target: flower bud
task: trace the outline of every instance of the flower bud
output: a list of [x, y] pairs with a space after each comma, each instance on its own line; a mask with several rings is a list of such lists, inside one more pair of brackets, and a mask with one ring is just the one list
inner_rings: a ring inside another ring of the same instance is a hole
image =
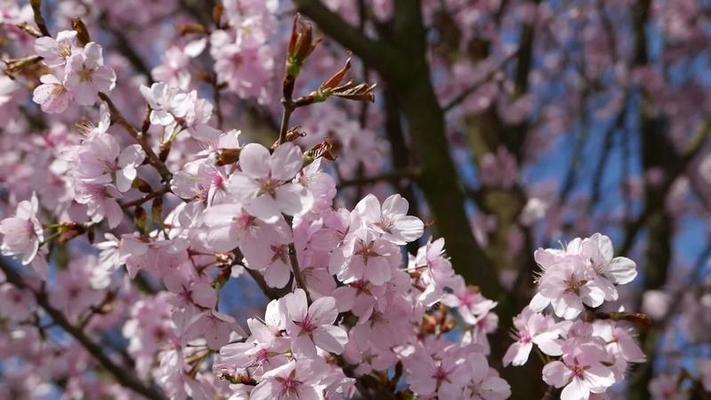
[[144, 180], [138, 177], [137, 176], [133, 182], [132, 186], [143, 193], [151, 193], [153, 190], [151, 186]]
[[333, 161], [337, 158], [337, 145], [331, 140], [327, 139], [308, 150], [304, 153], [304, 166], [310, 165], [312, 163], [317, 159], [322, 157], [328, 160]]
[[80, 18], [73, 18], [71, 21], [73, 30], [77, 32], [77, 36], [76, 37], [78, 42], [83, 46], [91, 42], [91, 39], [88, 30], [86, 26]]
[[185, 36], [191, 34], [204, 35], [208, 33], [208, 28], [201, 24], [197, 23], [187, 23], [178, 25], [178, 31], [181, 36]]
[[59, 236], [57, 242], [59, 244], [64, 244], [76, 237], [84, 233], [86, 230], [84, 226], [74, 222], [67, 222], [61, 224], [58, 229]]
[[219, 151], [216, 162], [216, 165], [221, 166], [232, 164], [238, 161], [240, 153], [240, 149], [223, 149]]
[[151, 210], [152, 215], [151, 216], [152, 220], [155, 225], [161, 225], [163, 221], [163, 196], [158, 196], [153, 199]]
[[134, 219], [137, 230], [143, 235], [146, 235], [148, 232], [148, 221], [147, 214], [143, 207], [135, 207], [134, 215]]
[[314, 50], [321, 41], [321, 38], [313, 39], [313, 29], [311, 25], [302, 21], [299, 14], [295, 15], [287, 53], [286, 70], [287, 75], [294, 78], [298, 75], [305, 60]]
[[272, 150], [276, 149], [280, 144], [288, 142], [292, 142], [302, 137], [306, 136], [306, 133], [302, 130], [300, 126], [294, 126], [296, 127], [289, 128], [286, 134], [283, 142], [277, 140], [271, 147]]
[[222, 19], [224, 12], [224, 7], [222, 3], [218, 2], [214, 7], [212, 13], [212, 18], [216, 25], [221, 28], [223, 27], [222, 23]]

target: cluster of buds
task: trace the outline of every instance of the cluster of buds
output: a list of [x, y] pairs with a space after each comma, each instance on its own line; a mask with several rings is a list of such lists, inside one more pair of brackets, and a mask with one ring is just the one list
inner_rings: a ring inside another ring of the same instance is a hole
[[292, 108], [297, 108], [324, 101], [332, 96], [343, 98], [349, 100], [373, 103], [375, 84], [357, 83], [345, 80], [352, 67], [351, 58], [347, 59], [345, 65], [320, 85], [318, 89], [304, 96], [291, 101], [295, 80], [299, 74], [306, 59], [315, 49], [322, 40], [321, 38], [314, 39], [312, 25], [303, 22], [297, 13], [294, 21], [287, 56], [283, 90], [285, 102]]

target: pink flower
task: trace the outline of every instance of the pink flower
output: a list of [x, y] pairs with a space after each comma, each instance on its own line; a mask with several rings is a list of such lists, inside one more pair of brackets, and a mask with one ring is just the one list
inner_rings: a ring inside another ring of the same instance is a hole
[[93, 222], [99, 222], [106, 219], [110, 228], [114, 228], [119, 225], [123, 218], [123, 212], [117, 200], [123, 196], [114, 185], [92, 184], [86, 184], [79, 182], [77, 184], [75, 198], [76, 202], [80, 204], [85, 204], [88, 208], [87, 213]]
[[41, 108], [44, 112], [51, 113], [63, 113], [67, 108], [72, 98], [70, 93], [66, 86], [55, 76], [52, 74], [41, 75], [40, 80], [41, 84], [34, 89], [33, 94], [33, 101], [41, 106]]
[[105, 295], [101, 292], [92, 288], [90, 281], [91, 275], [91, 271], [95, 268], [98, 261], [95, 256], [85, 256], [74, 260], [70, 263], [68, 268], [59, 272], [57, 279], [57, 286], [53, 287], [49, 295], [50, 302], [55, 307], [63, 311], [70, 321], [74, 321], [78, 320], [79, 316], [91, 306], [98, 304]]
[[73, 49], [76, 45], [76, 40], [77, 32], [72, 30], [58, 32], [56, 39], [51, 37], [45, 36], [40, 37], [35, 40], [34, 48], [37, 54], [42, 57], [45, 64], [51, 68], [54, 68], [64, 66], [69, 58], [72, 54]]
[[385, 200], [381, 206], [377, 198], [373, 194], [369, 194], [356, 205], [355, 210], [361, 217], [363, 221], [367, 223], [376, 231], [382, 234], [384, 239], [388, 240], [397, 245], [402, 245], [417, 240], [422, 234], [424, 229], [424, 225], [420, 219], [416, 217], [407, 215], [409, 205], [406, 199], [398, 194], [392, 195]]
[[518, 174], [518, 168], [516, 160], [513, 156], [505, 147], [501, 146], [496, 153], [487, 153], [482, 157], [481, 176], [482, 181], [488, 186], [505, 188], [511, 188], [516, 182]]
[[7, 218], [0, 221], [0, 232], [3, 236], [3, 240], [0, 249], [3, 255], [19, 257], [23, 265], [27, 265], [31, 263], [37, 254], [40, 244], [44, 239], [43, 228], [37, 217], [38, 205], [37, 197], [34, 193], [31, 199], [19, 203], [14, 217]]
[[[273, 51], [269, 46], [257, 45], [246, 47], [236, 42], [232, 35], [222, 30], [215, 30], [210, 37], [210, 52], [215, 61], [214, 67], [219, 83], [226, 83], [230, 91], [234, 92], [243, 99], [254, 98], [263, 101], [267, 100], [269, 83], [273, 76], [275, 65]], [[254, 37], [255, 32], [251, 32], [245, 37]]]
[[625, 257], [614, 257], [614, 252], [612, 243], [610, 237], [597, 233], [583, 240], [580, 247], [580, 254], [589, 259], [595, 271], [615, 284], [621, 285], [629, 283], [637, 277], [636, 265], [634, 261]]
[[340, 312], [350, 311], [359, 319], [359, 323], [365, 323], [371, 316], [378, 299], [384, 297], [386, 289], [385, 286], [377, 286], [365, 281], [356, 281], [349, 284], [336, 288], [333, 294]]
[[268, 303], [263, 321], [251, 317], [247, 322], [251, 335], [243, 342], [231, 343], [222, 347], [220, 351], [220, 360], [215, 369], [229, 371], [244, 369], [254, 375], [259, 376], [268, 371], [283, 365], [287, 362], [287, 354], [289, 350], [288, 339], [283, 334], [288, 317], [283, 298]]
[[227, 203], [210, 207], [205, 212], [203, 221], [207, 229], [204, 235], [207, 247], [217, 251], [226, 252], [234, 250], [238, 245], [246, 261], [246, 267], [253, 270], [262, 271], [266, 282], [271, 287], [280, 288], [286, 286], [291, 276], [291, 265], [288, 245], [292, 240], [291, 231], [283, 218], [271, 224], [266, 223], [249, 214], [238, 204]]
[[678, 400], [687, 399], [682, 389], [678, 386], [679, 380], [676, 375], [668, 374], [661, 374], [652, 379], [649, 384], [649, 390], [653, 400]]
[[559, 331], [554, 321], [551, 317], [536, 313], [526, 306], [519, 315], [515, 317], [513, 322], [516, 329], [516, 335], [517, 341], [511, 345], [504, 356], [503, 361], [504, 366], [511, 364], [515, 366], [520, 366], [525, 364], [535, 343], [546, 354], [550, 356], [558, 356], [562, 354], [561, 345], [559, 341]]
[[603, 320], [598, 320], [593, 323], [593, 335], [602, 338], [607, 343], [606, 347], [607, 351], [616, 357], [620, 358], [626, 362], [641, 363], [646, 361], [646, 357], [635, 339], [628, 328], [623, 328], [620, 324], [613, 321]]
[[457, 309], [464, 322], [471, 325], [475, 325], [491, 311], [496, 306], [496, 302], [485, 298], [478, 289], [472, 286], [467, 286], [461, 278], [454, 281], [455, 284], [451, 285], [452, 293], [445, 294], [442, 299], [442, 303], [446, 305]]
[[174, 295], [170, 302], [178, 308], [197, 306], [206, 309], [213, 309], [217, 303], [217, 295], [209, 280], [202, 277], [191, 277], [189, 278], [183, 277], [176, 273], [165, 275], [163, 281], [167, 289]]
[[18, 97], [18, 92], [21, 87], [16, 81], [7, 76], [2, 75], [0, 78], [0, 109], [4, 108], [5, 106], [10, 104], [12, 101]]
[[305, 292], [301, 289], [296, 289], [293, 293], [287, 295], [284, 299], [289, 318], [286, 328], [287, 332], [292, 339], [292, 348], [295, 352], [310, 355], [316, 355], [316, 347], [331, 353], [340, 354], [348, 340], [347, 332], [342, 328], [333, 325], [338, 315], [335, 299], [331, 297], [321, 297], [308, 306]]
[[318, 367], [316, 362], [308, 360], [300, 361], [291, 361], [282, 366], [265, 373], [262, 377], [263, 380], [250, 392], [249, 400], [319, 400], [323, 399], [323, 387], [319, 385], [322, 369]]
[[83, 51], [73, 55], [69, 58], [67, 68], [67, 75], [65, 81], [66, 86], [78, 104], [83, 105], [93, 105], [96, 101], [98, 92], [108, 92], [115, 86], [116, 76], [112, 68], [103, 65], [102, 47], [94, 42], [90, 42], [84, 47]]
[[[461, 398], [464, 387], [470, 380], [474, 371], [470, 369], [465, 356], [470, 352], [476, 351], [476, 347], [465, 348], [448, 342], [442, 338], [429, 337], [413, 346], [413, 348], [404, 350], [403, 365], [407, 374], [407, 381], [410, 385], [410, 389], [418, 395], [427, 398], [434, 396], [441, 399], [448, 399]], [[485, 370], [476, 372], [485, 374], [488, 369], [485, 362]]]
[[209, 159], [200, 159], [185, 164], [183, 170], [179, 171], [175, 174], [171, 183], [172, 191], [179, 197], [199, 203], [204, 207], [209, 206], [225, 197], [227, 193], [227, 179], [225, 171], [220, 167], [215, 166]]
[[595, 278], [593, 271], [588, 268], [579, 257], [570, 255], [561, 258], [558, 263], [545, 269], [539, 281], [539, 292], [534, 297], [529, 305], [532, 310], [538, 312], [543, 310], [548, 304], [552, 304], [556, 315], [562, 318], [570, 320], [575, 318], [582, 312], [584, 304], [594, 308], [599, 306], [604, 302], [607, 292], [610, 288], [605, 282]]
[[343, 355], [348, 362], [356, 366], [355, 371], [358, 374], [367, 374], [374, 370], [379, 371], [384, 371], [396, 364], [397, 359], [394, 353], [390, 351], [384, 351], [375, 345], [364, 335], [352, 335], [345, 347]]
[[311, 211], [315, 212], [318, 210], [326, 210], [331, 211], [333, 200], [336, 194], [336, 184], [333, 177], [327, 173], [323, 172], [320, 167], [322, 159], [320, 158], [307, 166], [296, 176], [299, 183], [310, 191], [314, 199], [314, 204]]
[[360, 280], [364, 280], [380, 286], [390, 280], [394, 269], [400, 265], [401, 259], [399, 248], [387, 240], [377, 237], [375, 233], [366, 229], [359, 229], [354, 233], [349, 243], [334, 251], [329, 267], [329, 271], [337, 276], [340, 281], [348, 283]]
[[239, 160], [241, 172], [234, 175], [230, 181], [230, 189], [243, 204], [244, 208], [251, 214], [269, 223], [275, 222], [280, 218], [282, 213], [293, 216], [308, 211], [313, 203], [313, 196], [301, 184], [290, 182], [301, 169], [303, 164], [303, 156], [301, 150], [296, 146], [290, 143], [281, 144], [271, 155], [265, 147], [258, 144], [249, 143], [241, 151]]
[[201, 319], [195, 324], [200, 326], [199, 330], [205, 339], [208, 347], [214, 350], [218, 350], [223, 346], [228, 343], [232, 334], [236, 333], [235, 337], [237, 338], [246, 336], [242, 330], [237, 324], [235, 319], [228, 315], [217, 311], [213, 309], [203, 315]]
[[467, 370], [471, 372], [470, 380], [465, 386], [463, 398], [475, 400], [503, 400], [508, 399], [511, 395], [511, 390], [510, 386], [505, 380], [501, 378], [496, 370], [489, 367], [486, 357], [480, 353], [472, 353], [466, 358]]
[[167, 271], [171, 273], [175, 273], [177, 268], [186, 261], [188, 261], [187, 248], [189, 244], [184, 238], [178, 238], [167, 240], [147, 240], [147, 238], [141, 238], [136, 235], [123, 235], [119, 249], [121, 256], [125, 258], [125, 262], [129, 277], [133, 279], [140, 270], [145, 270], [159, 277], [165, 275]]
[[415, 283], [426, 289], [418, 296], [418, 300], [424, 303], [425, 305], [430, 306], [443, 299], [445, 289], [458, 285], [462, 279], [455, 276], [451, 262], [447, 257], [444, 251], [444, 239], [442, 238], [432, 241], [431, 236], [426, 244], [419, 248], [415, 257], [410, 256], [408, 267], [408, 272], [417, 278]]
[[114, 180], [117, 188], [120, 192], [125, 192], [131, 189], [131, 185], [137, 176], [137, 169], [142, 163], [145, 158], [145, 153], [140, 145], [136, 144], [128, 146], [122, 150], [114, 137], [105, 133], [92, 135], [79, 149], [73, 173], [75, 178], [87, 184], [111, 184]]
[[149, 87], [142, 85], [140, 88], [141, 93], [148, 103], [151, 109], [150, 118], [150, 124], [166, 126], [174, 122], [176, 117], [183, 117], [186, 112], [186, 104], [187, 94], [183, 93], [177, 88], [169, 86], [162, 82], [156, 82]]
[[213, 249], [219, 252], [228, 252], [240, 246], [249, 263], [254, 265], [266, 264], [268, 254], [264, 253], [265, 246], [274, 243], [286, 244], [292, 240], [288, 225], [282, 220], [272, 224], [268, 224], [247, 213], [239, 204], [226, 203], [209, 207], [204, 213], [203, 222], [208, 229], [205, 235], [207, 244]]
[[288, 284], [291, 276], [291, 262], [289, 258], [289, 250], [288, 241], [284, 242], [278, 241], [257, 243], [259, 242], [249, 243], [252, 239], [242, 246], [247, 264], [247, 268], [262, 271], [265, 281], [269, 287], [278, 288], [282, 288]]
[[177, 46], [171, 46], [162, 56], [160, 65], [152, 69], [151, 73], [155, 80], [165, 82], [169, 85], [183, 89], [187, 89], [191, 80], [191, 75], [188, 68], [190, 60], [190, 57], [185, 50]]
[[560, 361], [554, 361], [546, 364], [543, 370], [543, 380], [548, 384], [558, 388], [565, 387], [561, 393], [561, 400], [587, 400], [591, 393], [602, 393], [615, 383], [614, 372], [603, 364], [607, 357], [606, 351], [593, 343], [573, 341], [567, 341], [563, 348], [564, 354]]
[[659, 320], [663, 319], [670, 309], [672, 302], [672, 296], [667, 292], [660, 290], [646, 290], [642, 296], [642, 300], [641, 311], [655, 320]]
[[22, 321], [29, 317], [36, 309], [36, 304], [34, 296], [30, 290], [22, 290], [10, 284], [0, 285], [0, 316], [8, 319], [12, 321]]

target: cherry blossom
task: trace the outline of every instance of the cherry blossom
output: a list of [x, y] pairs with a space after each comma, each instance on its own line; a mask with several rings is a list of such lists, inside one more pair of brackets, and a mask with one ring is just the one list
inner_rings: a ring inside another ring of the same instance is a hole
[[264, 374], [264, 381], [255, 387], [250, 394], [250, 399], [261, 400], [273, 399], [284, 400], [298, 399], [311, 400], [319, 399], [324, 397], [319, 393], [319, 384], [321, 380], [317, 366], [310, 362], [301, 363], [292, 361], [278, 368], [276, 368]]
[[650, 392], [652, 399], [657, 400], [667, 399], [672, 400], [680, 400], [685, 398], [678, 386], [678, 377], [671, 375], [663, 374], [655, 377], [650, 383]]
[[40, 80], [41, 84], [34, 89], [33, 94], [33, 101], [41, 106], [43, 111], [49, 113], [63, 113], [68, 107], [72, 100], [72, 95], [66, 86], [53, 74], [41, 75]]
[[84, 183], [93, 185], [114, 183], [119, 192], [127, 192], [137, 175], [137, 167], [141, 165], [145, 157], [145, 153], [139, 144], [128, 146], [119, 151], [120, 146], [116, 139], [109, 134], [95, 134], [83, 143], [76, 156], [77, 169], [73, 172], [76, 179]]
[[526, 307], [514, 320], [514, 325], [517, 329], [515, 336], [517, 341], [508, 348], [503, 360], [504, 364], [518, 366], [525, 364], [535, 343], [544, 353], [553, 356], [558, 356], [562, 354], [561, 344], [558, 338], [559, 332], [554, 320], [550, 316], [546, 316], [534, 312]]
[[49, 37], [45, 36], [36, 38], [34, 48], [37, 54], [43, 58], [43, 62], [51, 68], [60, 67], [65, 65], [72, 54], [76, 45], [76, 40], [77, 32], [72, 30], [58, 32], [56, 38]]
[[570, 351], [564, 350], [565, 354], [560, 361], [554, 361], [546, 365], [543, 370], [543, 378], [545, 382], [558, 388], [562, 387], [561, 400], [585, 400], [589, 398], [591, 393], [602, 393], [615, 382], [613, 371], [602, 363], [605, 359], [604, 351], [593, 344], [570, 344], [579, 347]]
[[0, 316], [0, 392], [24, 398], [291, 399], [397, 398], [502, 400], [551, 396], [564, 399], [699, 398], [711, 392], [709, 359], [702, 350], [711, 339], [711, 283], [706, 266], [709, 180], [707, 45], [710, 12], [700, 2], [531, 2], [276, 0], [222, 0], [210, 5], [172, 0], [67, 2], [0, 0], [0, 34], [4, 66], [0, 79], [0, 254]]
[[116, 75], [112, 68], [103, 64], [102, 46], [92, 42], [86, 45], [82, 51], [72, 55], [67, 62], [67, 74], [65, 80], [66, 87], [72, 95], [73, 99], [80, 105], [92, 105], [96, 102], [98, 92], [110, 92], [115, 87]]
[[156, 82], [149, 87], [141, 86], [140, 89], [141, 93], [148, 103], [151, 109], [150, 116], [150, 120], [152, 124], [161, 125], [166, 126], [174, 122], [176, 117], [183, 117], [186, 113], [187, 99], [187, 95], [176, 88], [161, 82]]
[[22, 321], [28, 318], [36, 309], [36, 302], [34, 297], [30, 292], [21, 290], [11, 285], [2, 285], [0, 288], [0, 299], [3, 299], [0, 303], [0, 315], [3, 317], [13, 321]]
[[288, 313], [287, 333], [292, 337], [292, 349], [296, 352], [310, 354], [316, 353], [314, 346], [335, 354], [340, 354], [347, 341], [347, 335], [345, 330], [332, 324], [336, 321], [338, 313], [334, 297], [321, 297], [307, 307], [307, 300], [305, 292], [301, 289], [297, 289], [291, 294], [285, 297], [285, 306]]
[[376, 197], [371, 194], [369, 194], [356, 205], [356, 210], [364, 221], [382, 234], [384, 238], [397, 245], [402, 245], [417, 240], [422, 234], [424, 226], [422, 222], [416, 217], [406, 215], [409, 206], [407, 200], [396, 194], [389, 197], [383, 202], [382, 207]]
[[239, 159], [241, 171], [232, 177], [229, 184], [232, 191], [242, 203], [244, 208], [251, 214], [269, 223], [274, 223], [279, 219], [282, 213], [292, 216], [308, 211], [313, 203], [313, 195], [298, 183], [290, 182], [301, 169], [303, 162], [302, 153], [299, 148], [287, 143], [277, 148], [272, 155], [265, 147], [257, 144], [248, 144], [241, 151]]
[[3, 254], [20, 258], [23, 264], [26, 265], [33, 261], [38, 252], [40, 244], [44, 239], [43, 227], [38, 218], [37, 214], [39, 210], [38, 198], [33, 194], [30, 200], [25, 200], [18, 203], [15, 216], [4, 219], [0, 222], [0, 232], [3, 236], [2, 246], [0, 248]]

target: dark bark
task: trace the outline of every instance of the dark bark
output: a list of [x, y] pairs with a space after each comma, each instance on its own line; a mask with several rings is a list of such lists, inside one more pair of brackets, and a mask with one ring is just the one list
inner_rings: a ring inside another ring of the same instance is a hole
[[298, 10], [316, 22], [325, 33], [360, 57], [386, 80], [386, 85], [394, 89], [412, 141], [412, 153], [421, 172], [417, 181], [423, 192], [435, 223], [434, 229], [437, 235], [445, 238], [449, 255], [456, 270], [470, 283], [479, 285], [486, 296], [499, 299], [504, 292], [500, 284], [494, 267], [483, 250], [474, 239], [465, 208], [465, 198], [454, 163], [449, 153], [449, 146], [446, 135], [443, 110], [439, 104], [432, 86], [426, 52], [427, 48], [420, 1], [412, 0], [395, 0], [395, 19], [393, 23], [393, 39], [388, 42], [375, 40], [362, 35], [357, 28], [351, 26], [317, 0], [294, 0]]

